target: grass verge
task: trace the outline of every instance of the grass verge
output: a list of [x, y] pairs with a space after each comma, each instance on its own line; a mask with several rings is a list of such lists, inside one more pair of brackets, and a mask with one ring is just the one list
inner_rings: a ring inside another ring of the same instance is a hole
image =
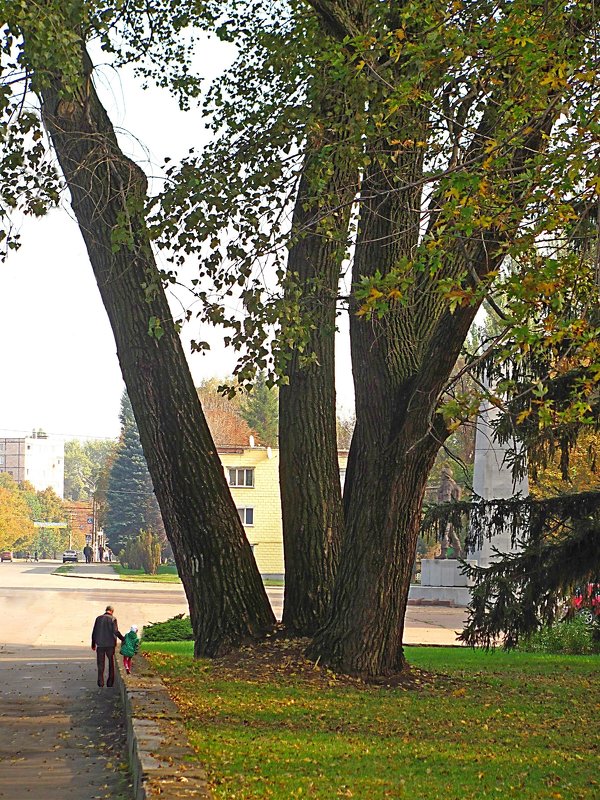
[[[120, 563], [116, 563], [112, 562], [111, 564], [122, 580], [147, 581], [154, 581], [170, 583], [177, 583], [181, 582], [177, 571], [177, 567], [173, 565], [160, 565], [157, 575], [148, 575], [141, 570], [136, 570], [123, 567]], [[263, 582], [266, 587], [284, 587], [284, 580], [267, 578]]]
[[395, 686], [367, 685], [355, 679], [342, 679], [303, 660], [301, 642], [272, 641], [213, 662], [192, 660], [192, 642], [152, 643], [142, 646], [184, 715], [190, 740], [207, 769], [216, 799], [288, 798], [404, 798], [459, 800], [482, 797], [561, 800], [600, 797], [598, 762], [600, 735], [598, 657], [473, 651], [465, 648], [406, 648], [411, 668], [406, 680]]
[[154, 575], [145, 574], [142, 569], [136, 570], [127, 568], [118, 563], [113, 562], [111, 565], [122, 580], [147, 582], [176, 583], [181, 583], [176, 566], [172, 565], [160, 565], [158, 568], [158, 573]]
[[74, 569], [76, 565], [72, 563], [68, 563], [70, 564], [64, 564], [58, 567], [54, 570], [54, 574], [65, 574], [70, 572]]

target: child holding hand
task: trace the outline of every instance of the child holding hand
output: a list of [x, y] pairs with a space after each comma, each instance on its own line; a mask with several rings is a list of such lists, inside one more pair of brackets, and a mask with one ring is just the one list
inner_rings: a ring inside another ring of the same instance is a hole
[[140, 640], [137, 635], [138, 628], [136, 625], [132, 625], [129, 632], [124, 637], [120, 648], [120, 652], [123, 657], [123, 663], [126, 673], [130, 675], [132, 658], [138, 652]]

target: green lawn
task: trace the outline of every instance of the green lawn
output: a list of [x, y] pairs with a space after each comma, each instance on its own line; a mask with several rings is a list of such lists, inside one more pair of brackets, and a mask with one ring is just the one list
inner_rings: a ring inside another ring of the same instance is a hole
[[122, 580], [135, 581], [147, 581], [171, 583], [181, 582], [175, 565], [159, 565], [157, 575], [150, 575], [143, 572], [143, 570], [135, 570], [124, 567], [121, 564], [112, 562], [111, 565], [120, 576]]
[[[169, 583], [180, 582], [176, 565], [160, 565], [157, 575], [147, 575], [141, 570], [135, 570], [123, 567], [120, 563], [110, 563], [115, 570], [121, 577], [122, 580], [135, 581], [156, 581]], [[271, 579], [264, 579], [265, 586], [269, 587], [284, 586], [283, 580]]]
[[54, 570], [54, 574], [65, 574], [70, 572], [74, 569], [76, 565], [72, 563], [67, 563], [69, 564], [64, 564], [58, 567]]
[[234, 661], [192, 661], [192, 642], [142, 645], [156, 669], [160, 672], [186, 718], [190, 739], [207, 769], [216, 798], [363, 798], [370, 800], [389, 798], [464, 800], [471, 798], [600, 798], [600, 722], [599, 657], [551, 656], [520, 653], [488, 653], [460, 648], [408, 648], [408, 658], [415, 671], [412, 687], [366, 686], [357, 681], [340, 681], [325, 670], [308, 667], [281, 643], [276, 657], [257, 663], [244, 655], [238, 668]]

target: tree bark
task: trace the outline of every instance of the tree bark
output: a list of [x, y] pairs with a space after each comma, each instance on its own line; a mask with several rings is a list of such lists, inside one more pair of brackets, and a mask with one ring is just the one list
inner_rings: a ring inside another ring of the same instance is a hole
[[[284, 370], [288, 383], [280, 387], [280, 477], [285, 565], [285, 587], [283, 621], [288, 630], [299, 635], [311, 635], [323, 624], [330, 604], [334, 578], [337, 570], [344, 522], [338, 458], [335, 380], [335, 340], [337, 303], [342, 265], [348, 249], [348, 230], [352, 205], [358, 188], [357, 154], [363, 149], [354, 132], [353, 118], [360, 104], [326, 68], [315, 76], [311, 89], [313, 114], [318, 123], [310, 132], [292, 220], [292, 246], [289, 254], [285, 286], [286, 300], [292, 309], [297, 302], [302, 345], [293, 344], [290, 352], [284, 352]], [[294, 314], [291, 325], [282, 324], [282, 341], [291, 327], [289, 339], [294, 342], [298, 324]]]
[[[337, 567], [343, 524], [342, 500], [337, 452], [335, 378], [335, 328], [336, 306], [341, 264], [345, 250], [345, 230], [341, 228], [341, 237], [331, 238], [317, 232], [321, 211], [314, 205], [304, 209], [310, 192], [303, 176], [296, 202], [293, 224], [300, 237], [290, 251], [287, 282], [302, 293], [302, 320], [310, 330], [304, 348], [304, 355], [314, 354], [316, 359], [303, 365], [301, 352], [295, 347], [286, 366], [287, 384], [280, 387], [280, 477], [285, 565], [285, 585], [283, 622], [289, 631], [301, 635], [311, 635], [322, 624], [331, 599], [333, 581]], [[341, 213], [347, 228], [348, 212], [345, 208]]]
[[121, 152], [110, 121], [92, 85], [92, 63], [82, 47], [79, 85], [65, 85], [60, 75], [53, 74], [39, 89], [43, 118], [71, 194], [72, 207], [78, 221], [116, 341], [118, 357], [167, 532], [188, 599], [195, 638], [195, 656], [213, 656], [248, 639], [262, 637], [274, 625], [274, 617], [199, 402], [148, 239], [143, 213], [148, 185], [143, 171]]

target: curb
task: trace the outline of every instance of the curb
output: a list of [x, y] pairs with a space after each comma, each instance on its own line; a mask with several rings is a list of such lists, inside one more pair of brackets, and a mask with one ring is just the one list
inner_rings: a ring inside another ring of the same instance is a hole
[[194, 752], [189, 744], [180, 713], [160, 679], [153, 673], [144, 657], [138, 654], [135, 658], [135, 674], [126, 676], [120, 659], [116, 658], [116, 682], [123, 704], [127, 734], [130, 770], [132, 774], [135, 800], [183, 800], [193, 798], [200, 800], [212, 800], [212, 795], [208, 787], [206, 773], [198, 763]]
[[157, 584], [165, 586], [182, 586], [181, 581], [170, 581], [150, 580], [140, 581], [133, 578], [123, 577], [115, 573], [115, 577], [110, 577], [106, 575], [86, 575], [79, 573], [60, 573], [55, 571], [50, 574], [61, 577], [99, 580], [117, 582], [125, 582], [151, 584]]

